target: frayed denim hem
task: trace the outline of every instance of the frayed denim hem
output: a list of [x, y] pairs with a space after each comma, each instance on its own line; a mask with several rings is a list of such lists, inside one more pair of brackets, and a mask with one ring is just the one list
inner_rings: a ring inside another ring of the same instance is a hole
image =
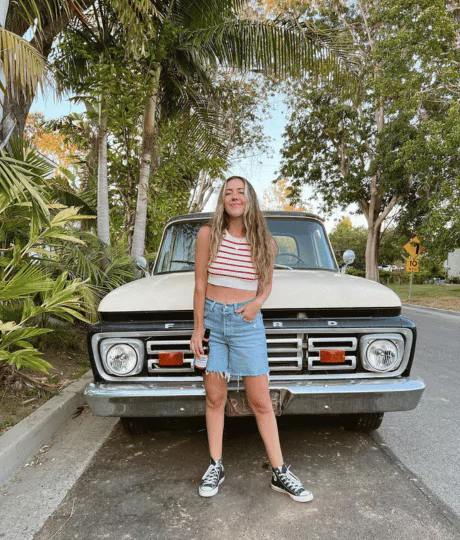
[[223, 372], [208, 370], [206, 370], [205, 373], [207, 375], [213, 374], [217, 374], [221, 377], [226, 379], [228, 383], [230, 380], [231, 374], [228, 372]]
[[223, 378], [227, 379], [227, 383], [230, 382], [230, 378], [232, 377], [236, 377], [238, 385], [237, 389], [239, 389], [239, 384], [241, 376], [242, 377], [251, 377], [267, 375], [267, 380], [269, 383], [270, 379], [270, 373], [268, 372], [260, 374], [232, 374], [228, 372], [222, 372], [210, 370], [206, 370], [205, 373], [206, 375], [211, 374], [216, 374]]

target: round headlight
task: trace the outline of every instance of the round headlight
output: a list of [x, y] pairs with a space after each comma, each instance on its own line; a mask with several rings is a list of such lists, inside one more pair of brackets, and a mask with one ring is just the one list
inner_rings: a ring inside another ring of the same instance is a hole
[[107, 367], [116, 375], [127, 375], [136, 368], [138, 358], [136, 351], [131, 345], [125, 344], [115, 344], [107, 351], [106, 362]]
[[369, 344], [365, 355], [365, 359], [368, 364], [368, 368], [381, 372], [389, 371], [395, 369], [399, 363], [398, 347], [391, 341], [384, 339], [377, 339]]

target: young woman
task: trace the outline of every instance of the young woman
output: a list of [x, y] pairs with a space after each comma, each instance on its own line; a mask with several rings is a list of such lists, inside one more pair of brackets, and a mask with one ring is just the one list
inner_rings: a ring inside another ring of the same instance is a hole
[[271, 487], [275, 490], [285, 493], [298, 502], [310, 501], [313, 497], [284, 463], [281, 451], [276, 420], [270, 397], [268, 380], [269, 372], [265, 330], [260, 309], [271, 292], [274, 263], [277, 247], [259, 207], [257, 196], [251, 184], [244, 178], [232, 176], [225, 181], [219, 193], [216, 209], [212, 221], [199, 230], [196, 241], [194, 306], [194, 331], [189, 345], [196, 356], [203, 354], [202, 343], [205, 327], [210, 329], [208, 365], [203, 376], [206, 395], [206, 421], [210, 454], [210, 464], [202, 479], [198, 494], [206, 498], [216, 494], [225, 477], [222, 461], [222, 445], [225, 409], [227, 398], [227, 382], [231, 376], [242, 376], [248, 400], [252, 409], [272, 467]]

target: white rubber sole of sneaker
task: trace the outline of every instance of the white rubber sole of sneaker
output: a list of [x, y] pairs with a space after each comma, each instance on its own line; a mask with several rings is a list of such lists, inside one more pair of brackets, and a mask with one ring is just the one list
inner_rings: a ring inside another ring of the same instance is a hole
[[215, 488], [211, 490], [201, 490], [201, 486], [200, 485], [199, 491], [199, 495], [203, 497], [210, 497], [215, 495], [218, 491], [219, 487], [223, 482], [225, 479], [225, 477], [223, 477], [219, 482], [218, 486]]
[[299, 502], [308, 502], [312, 500], [313, 500], [313, 496], [310, 492], [307, 496], [300, 497], [302, 496], [296, 496], [289, 493], [283, 489], [278, 487], [271, 484], [271, 488], [276, 491], [279, 492], [283, 493], [291, 497], [294, 501]]

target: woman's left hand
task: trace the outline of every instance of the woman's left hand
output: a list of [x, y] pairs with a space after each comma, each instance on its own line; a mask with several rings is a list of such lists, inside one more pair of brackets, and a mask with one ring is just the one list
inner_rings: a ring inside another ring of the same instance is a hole
[[256, 301], [252, 301], [239, 308], [235, 310], [235, 313], [241, 313], [241, 317], [247, 322], [252, 322], [255, 318], [259, 312], [260, 306]]

